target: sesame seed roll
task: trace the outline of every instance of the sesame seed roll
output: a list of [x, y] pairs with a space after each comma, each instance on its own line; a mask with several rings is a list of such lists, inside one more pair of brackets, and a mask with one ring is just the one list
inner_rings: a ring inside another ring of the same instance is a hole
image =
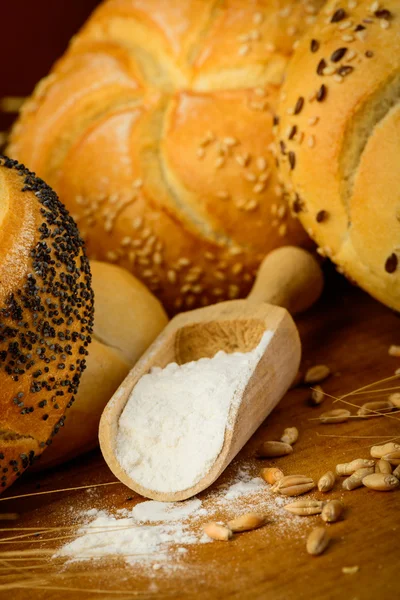
[[28, 164], [49, 182], [72, 213], [87, 244], [88, 256], [126, 267], [147, 285], [172, 313], [248, 294], [259, 264], [267, 252], [280, 245], [305, 243], [306, 235], [286, 207], [271, 148], [273, 119], [284, 69], [303, 31], [314, 22], [322, 0], [224, 0], [187, 0], [178, 3], [161, 0], [108, 0], [100, 5], [47, 77], [39, 83], [31, 99], [23, 107], [7, 152]]

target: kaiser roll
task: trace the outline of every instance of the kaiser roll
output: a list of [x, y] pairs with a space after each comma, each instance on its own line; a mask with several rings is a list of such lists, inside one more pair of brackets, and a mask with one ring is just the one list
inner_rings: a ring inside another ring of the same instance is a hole
[[145, 286], [126, 270], [116, 266], [91, 260], [92, 284], [95, 296], [95, 316], [92, 341], [87, 359], [87, 367], [82, 377], [78, 393], [72, 406], [69, 410], [65, 425], [56, 437], [50, 447], [37, 463], [38, 468], [49, 467], [74, 457], [95, 447], [98, 442], [98, 427], [101, 414], [106, 404], [135, 363], [167, 324], [167, 317], [158, 300], [149, 292]]
[[54, 435], [63, 426], [65, 410], [71, 406], [83, 371], [93, 324], [93, 298], [89, 265], [83, 250], [83, 244], [75, 224], [53, 191], [40, 179], [17, 162], [0, 156], [0, 451], [1, 491], [11, 484], [51, 442]]
[[156, 293], [170, 313], [248, 294], [260, 260], [275, 246], [305, 242], [305, 234], [285, 208], [271, 150], [273, 117], [283, 73], [295, 42], [311, 21], [323, 0], [223, 0], [187, 0], [179, 2], [160, 0], [108, 0], [99, 6], [47, 78], [40, 82], [30, 100], [26, 103], [11, 137], [10, 154], [28, 163], [54, 187], [78, 223], [91, 258], [117, 263], [132, 271]]
[[277, 132], [277, 149], [283, 180], [290, 198], [291, 208], [320, 247], [318, 252], [331, 258], [341, 271], [378, 299], [396, 310], [400, 309], [400, 86], [400, 5], [398, 0], [370, 1], [329, 2], [321, 12], [312, 28], [301, 41], [289, 66], [280, 104]]

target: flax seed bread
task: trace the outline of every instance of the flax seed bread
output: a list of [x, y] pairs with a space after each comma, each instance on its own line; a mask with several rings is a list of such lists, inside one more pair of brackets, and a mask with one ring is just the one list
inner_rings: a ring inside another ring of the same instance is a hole
[[288, 193], [292, 212], [297, 214], [308, 232], [318, 244], [320, 253], [330, 257], [341, 271], [376, 298], [396, 310], [400, 310], [400, 101], [400, 3], [396, 0], [343, 0], [327, 3], [314, 24], [301, 41], [289, 65], [285, 84], [282, 90], [276, 129], [277, 150], [283, 182]]

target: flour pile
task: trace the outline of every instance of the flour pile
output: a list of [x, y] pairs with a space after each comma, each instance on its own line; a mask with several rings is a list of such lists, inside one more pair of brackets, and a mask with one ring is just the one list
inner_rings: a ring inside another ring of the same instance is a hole
[[246, 353], [227, 353], [220, 351], [213, 357], [178, 365], [172, 362], [164, 368], [154, 368], [138, 381], [120, 417], [116, 445], [116, 456], [123, 469], [137, 482], [146, 488], [161, 492], [176, 492], [192, 487], [205, 475], [218, 456], [223, 446], [226, 427], [230, 427], [248, 381], [273, 336], [273, 331], [266, 331], [257, 347]]

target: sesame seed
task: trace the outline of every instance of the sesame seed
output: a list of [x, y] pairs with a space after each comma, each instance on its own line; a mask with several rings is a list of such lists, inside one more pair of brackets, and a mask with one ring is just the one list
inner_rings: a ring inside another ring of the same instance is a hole
[[280, 219], [283, 219], [286, 213], [286, 205], [282, 204], [283, 205], [280, 205], [277, 211], [277, 214]]
[[272, 53], [276, 51], [276, 45], [272, 43], [266, 43], [265, 46], [266, 51]]
[[192, 293], [196, 294], [200, 294], [204, 291], [204, 287], [200, 284], [195, 284], [197, 285], [192, 286]]
[[350, 34], [346, 34], [341, 37], [342, 41], [349, 43], [353, 42], [355, 38], [354, 37], [354, 36]]
[[230, 194], [226, 191], [221, 191], [217, 193], [216, 196], [221, 199], [228, 199], [230, 198]]
[[319, 42], [316, 39], [312, 39], [310, 45], [310, 49], [312, 53], [313, 53], [317, 52], [320, 46]]
[[342, 31], [352, 26], [354, 21], [348, 20], [341, 22], [340, 25], [338, 27], [339, 30]]
[[153, 255], [153, 263], [157, 265], [158, 265], [162, 264], [163, 260], [162, 256], [159, 252], [155, 252]]
[[287, 229], [287, 225], [285, 224], [281, 224], [278, 229], [278, 234], [282, 237], [286, 235]]
[[305, 17], [305, 22], [307, 25], [311, 25], [315, 23], [316, 21], [316, 16], [314, 15], [309, 15]]
[[177, 264], [181, 267], [189, 266], [191, 263], [191, 262], [188, 258], [184, 257], [182, 257], [178, 259]]
[[315, 137], [312, 135], [310, 135], [307, 140], [307, 143], [310, 148], [313, 148], [315, 145]]
[[381, 19], [380, 21], [380, 25], [383, 30], [388, 29], [390, 25], [389, 21], [385, 19]]
[[247, 172], [244, 174], [244, 178], [248, 181], [251, 182], [255, 182], [257, 180], [257, 176], [253, 173], [251, 172]]
[[304, 137], [304, 132], [299, 132], [296, 136], [296, 140], [300, 146], [302, 144]]
[[343, 76], [342, 78], [339, 74], [335, 74], [333, 77], [333, 80], [338, 83], [342, 83], [343, 81]]
[[258, 87], [257, 88], [253, 88], [255, 89], [253, 90], [256, 95], [260, 97], [265, 97], [267, 94], [266, 90], [264, 88]]
[[296, 110], [292, 107], [288, 107], [290, 108], [287, 108], [286, 113], [289, 115], [294, 115], [294, 110]]
[[398, 264], [398, 259], [396, 254], [392, 253], [387, 259], [385, 263], [385, 269], [387, 273], [391, 274], [396, 271]]
[[204, 254], [205, 258], [210, 261], [214, 261], [216, 258], [215, 254], [209, 251], [206, 251]]
[[348, 8], [352, 10], [356, 8], [357, 7], [357, 3], [356, 0], [349, 0], [348, 4]]
[[318, 122], [319, 118], [318, 116], [313, 116], [309, 118], [308, 123], [311, 126], [315, 125]]
[[319, 102], [321, 102], [326, 98], [327, 90], [326, 86], [323, 83], [316, 94], [316, 100]]
[[372, 13], [374, 13], [379, 10], [379, 3], [378, 1], [374, 1], [370, 6], [369, 11]]
[[274, 189], [275, 194], [277, 197], [281, 197], [283, 195], [283, 191], [281, 186], [280, 185], [276, 185]]
[[246, 154], [239, 154], [235, 155], [235, 159], [238, 164], [243, 167], [247, 166], [250, 160], [250, 156], [247, 152]]
[[121, 246], [125, 247], [130, 245], [132, 241], [132, 238], [129, 236], [125, 236], [121, 241]]
[[258, 180], [260, 182], [266, 182], [269, 178], [271, 174], [271, 171], [267, 171], [269, 172], [264, 172], [259, 175]]
[[304, 204], [303, 202], [297, 194], [292, 204], [292, 211], [296, 214], [303, 211], [304, 209]]
[[266, 185], [265, 186], [265, 182], [261, 182], [254, 185], [253, 190], [254, 193], [258, 194], [262, 193], [265, 189]]
[[228, 290], [228, 297], [231, 299], [237, 298], [239, 294], [240, 290], [238, 286], [233, 284], [230, 284]]
[[270, 208], [270, 211], [272, 215], [278, 214], [277, 213], [277, 208], [278, 210], [277, 204], [273, 203]]
[[141, 188], [143, 186], [143, 182], [142, 179], [136, 179], [133, 183], [133, 187], [137, 189]]
[[300, 40], [296, 39], [298, 40], [295, 40], [292, 46], [293, 51], [297, 49], [298, 48], [300, 44]]
[[212, 289], [211, 293], [216, 296], [222, 296], [223, 294], [223, 289], [222, 289], [218, 287]]
[[244, 56], [248, 54], [250, 50], [250, 45], [248, 44], [245, 44], [241, 45], [238, 51], [238, 55], [240, 56]]
[[216, 279], [218, 279], [220, 281], [225, 281], [226, 279], [226, 275], [223, 273], [219, 271], [215, 271], [214, 275]]
[[116, 261], [118, 258], [118, 256], [116, 252], [112, 251], [108, 251], [106, 254], [106, 256], [107, 260], [114, 261]]
[[296, 27], [292, 25], [293, 26], [289, 26], [286, 31], [288, 36], [294, 36], [296, 34], [297, 30], [297, 28]]
[[372, 58], [374, 55], [372, 51], [367, 51], [366, 50], [365, 55], [367, 58]]
[[220, 168], [225, 165], [225, 158], [222, 156], [221, 156], [217, 158], [214, 164], [215, 168]]
[[205, 151], [203, 147], [198, 147], [196, 153], [198, 158], [203, 158], [205, 155]]
[[173, 284], [176, 283], [177, 279], [177, 275], [175, 271], [173, 270], [168, 270], [167, 273], [167, 278], [169, 282]]
[[248, 33], [244, 34], [240, 34], [235, 38], [240, 42], [248, 42], [250, 38]]
[[191, 291], [191, 285], [189, 284], [185, 284], [180, 288], [180, 292], [183, 294], [185, 294]]
[[347, 55], [347, 62], [351, 61], [352, 60], [356, 57], [357, 53], [353, 50], [350, 50]]
[[231, 272], [232, 270], [232, 274], [237, 275], [241, 273], [243, 269], [243, 265], [240, 263], [235, 263], [232, 267]]
[[329, 75], [333, 75], [336, 71], [336, 68], [333, 66], [329, 66], [324, 69], [324, 73], [322, 74], [329, 76]]
[[360, 41], [365, 41], [366, 37], [366, 32], [363, 30], [358, 30], [360, 31], [356, 31], [356, 36], [359, 40]]
[[296, 157], [294, 152], [293, 151], [289, 151], [288, 155], [289, 163], [292, 171], [295, 167], [296, 161]]
[[136, 230], [140, 229], [142, 227], [143, 223], [143, 218], [139, 216], [137, 218], [136, 216], [132, 223], [133, 228]]
[[261, 35], [259, 31], [257, 30], [251, 30], [249, 34], [250, 39], [254, 41], [258, 41], [261, 37]]
[[256, 25], [258, 25], [262, 23], [263, 19], [263, 14], [260, 12], [255, 12], [253, 16], [253, 23]]
[[267, 167], [267, 162], [265, 158], [260, 156], [256, 160], [256, 164], [257, 168], [261, 171], [264, 171]]
[[223, 140], [224, 144], [229, 147], [236, 145], [239, 143], [237, 139], [234, 137], [225, 137]]
[[343, 58], [347, 51], [347, 49], [346, 47], [343, 47], [339, 48], [332, 53], [330, 60], [335, 63], [340, 61]]
[[104, 224], [104, 231], [108, 233], [111, 232], [111, 231], [113, 227], [113, 223], [110, 221], [106, 221]]
[[248, 211], [252, 211], [258, 208], [259, 206], [259, 202], [255, 199], [251, 199], [246, 203], [245, 208], [245, 210]]
[[330, 20], [331, 23], [336, 23], [342, 21], [347, 15], [344, 9], [340, 8], [335, 11]]

